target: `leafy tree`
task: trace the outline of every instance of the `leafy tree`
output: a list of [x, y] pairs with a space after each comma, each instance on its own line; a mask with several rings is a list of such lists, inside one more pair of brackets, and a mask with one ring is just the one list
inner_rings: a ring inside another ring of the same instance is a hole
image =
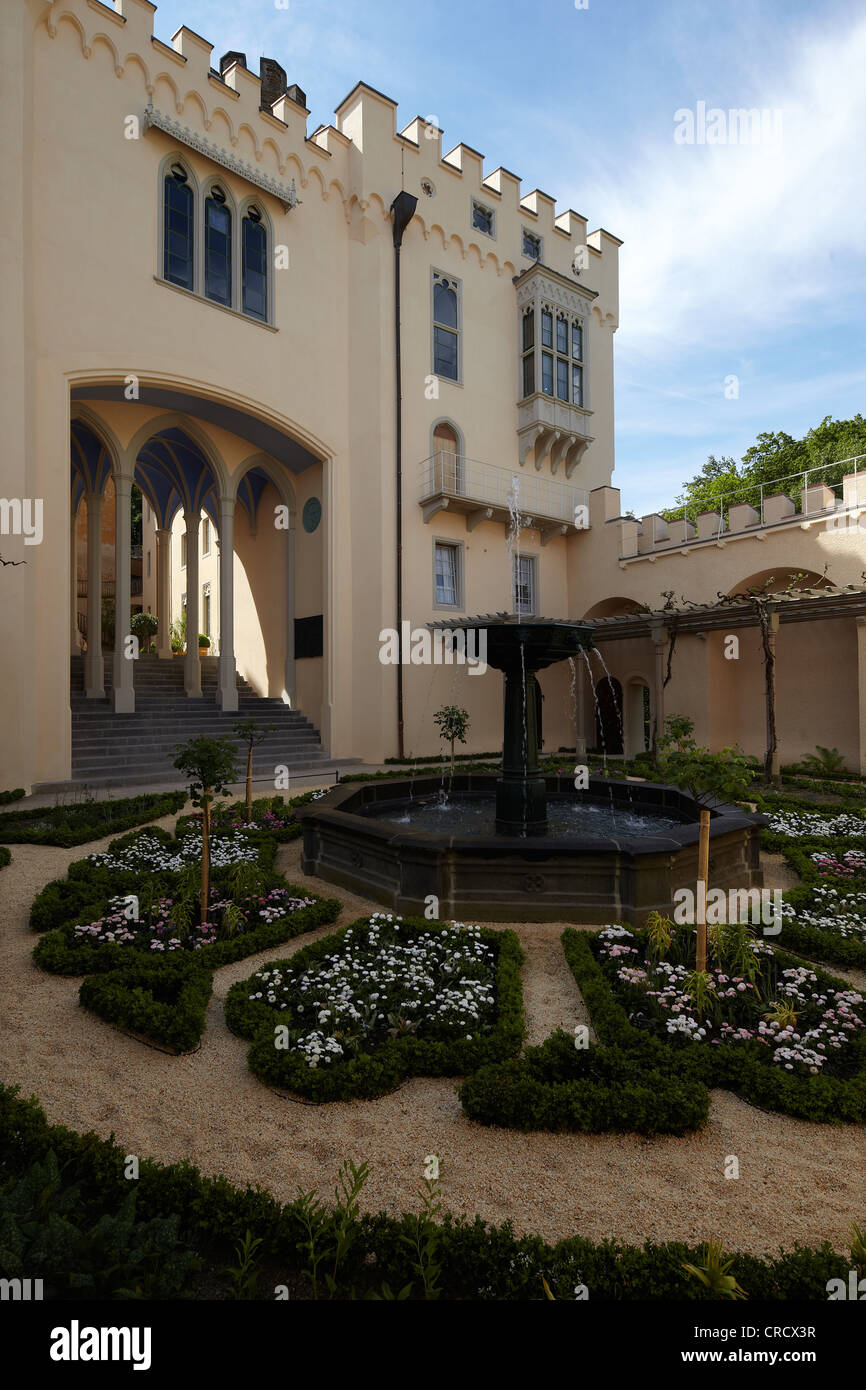
[[234, 734], [242, 744], [246, 744], [247, 752], [246, 781], [246, 816], [248, 823], [252, 818], [252, 787], [253, 753], [254, 748], [263, 742], [269, 733], [275, 729], [273, 725], [262, 725], [253, 720], [237, 720], [234, 726]]
[[766, 496], [783, 479], [787, 479], [785, 490], [799, 507], [802, 500], [802, 475], [810, 470], [822, 469], [808, 481], [838, 485], [850, 467], [842, 461], [866, 454], [866, 419], [858, 414], [849, 420], [835, 420], [829, 415], [798, 440], [783, 431], [763, 431], [744, 454], [740, 463], [729, 457], [717, 458], [712, 455], [693, 479], [685, 484], [675, 507], [661, 513], [670, 521], [686, 515], [693, 521], [700, 512], [718, 510], [722, 496], [728, 497], [721, 510], [734, 500], [759, 506], [762, 485]]
[[147, 612], [139, 612], [132, 616], [130, 625], [132, 633], [139, 641], [141, 651], [147, 651], [152, 649], [152, 639], [158, 631], [158, 619], [154, 614]]
[[440, 737], [450, 742], [451, 764], [451, 770], [452, 776], [454, 771], [454, 746], [456, 740], [465, 744], [469, 723], [469, 716], [468, 711], [455, 705], [446, 705], [434, 714], [433, 718], [440, 731]]
[[200, 736], [178, 747], [174, 766], [185, 774], [189, 782], [190, 797], [194, 806], [202, 807], [202, 845], [200, 922], [206, 923], [209, 903], [210, 853], [210, 807], [214, 796], [223, 792], [237, 778], [236, 749], [229, 738], [216, 739]]

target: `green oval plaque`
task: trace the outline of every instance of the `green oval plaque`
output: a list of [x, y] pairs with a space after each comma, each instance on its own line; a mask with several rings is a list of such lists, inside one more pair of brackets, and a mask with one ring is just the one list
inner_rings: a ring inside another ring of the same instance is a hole
[[306, 532], [313, 533], [318, 527], [320, 523], [322, 514], [322, 508], [320, 500], [315, 497], [311, 497], [305, 502], [302, 512], [302, 523]]

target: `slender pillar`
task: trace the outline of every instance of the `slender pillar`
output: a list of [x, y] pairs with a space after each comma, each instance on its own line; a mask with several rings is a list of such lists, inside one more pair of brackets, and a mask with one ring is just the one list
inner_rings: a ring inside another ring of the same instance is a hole
[[767, 745], [766, 771], [773, 784], [780, 783], [780, 758], [777, 737], [776, 698], [776, 643], [779, 627], [779, 612], [773, 612], [769, 614], [767, 629], [765, 662]]
[[859, 727], [859, 771], [862, 776], [866, 776], [866, 616], [858, 616], [856, 620], [858, 659], [858, 681], [857, 685], [858, 697]]
[[159, 625], [157, 635], [157, 651], [160, 659], [171, 659], [173, 655], [171, 645], [171, 610], [170, 581], [171, 529], [157, 528], [155, 532], [156, 540], [156, 606]]
[[87, 646], [85, 660], [85, 692], [88, 699], [101, 699], [105, 697], [102, 640], [102, 566], [101, 559], [103, 494], [87, 491], [86, 496], [87, 518]]
[[576, 757], [579, 762], [586, 758], [587, 745], [586, 718], [586, 670], [579, 655], [571, 659], [575, 662], [575, 723]]
[[70, 652], [74, 657], [80, 651], [77, 618], [77, 589], [78, 585], [77, 564], [77, 516], [76, 511], [71, 503], [70, 510], [70, 556], [69, 560], [70, 570]]
[[134, 662], [127, 640], [131, 635], [131, 496], [132, 477], [120, 474], [114, 476], [115, 490], [115, 627], [113, 673], [113, 704], [115, 713], [132, 713], [135, 708], [134, 677]]
[[197, 506], [193, 512], [184, 511], [186, 526], [186, 574], [187, 584], [186, 627], [187, 649], [184, 666], [184, 680], [186, 695], [191, 698], [200, 698], [202, 694], [200, 661], [198, 647], [200, 615], [199, 574], [200, 522], [200, 511]]
[[295, 639], [295, 531], [293, 523], [286, 533], [286, 580], [284, 590], [286, 613], [286, 643], [285, 690], [288, 704], [293, 708], [297, 708], [296, 681]]
[[220, 641], [218, 675], [217, 704], [225, 711], [236, 711], [238, 707], [233, 621], [234, 617], [233, 574], [234, 551], [233, 536], [234, 498], [221, 496], [219, 500], [219, 591]]
[[663, 736], [665, 715], [664, 708], [664, 687], [667, 647], [670, 641], [668, 630], [662, 623], [655, 622], [650, 626], [654, 650], [654, 681], [652, 709], [655, 737], [651, 739], [651, 746], [654, 750], [658, 740]]

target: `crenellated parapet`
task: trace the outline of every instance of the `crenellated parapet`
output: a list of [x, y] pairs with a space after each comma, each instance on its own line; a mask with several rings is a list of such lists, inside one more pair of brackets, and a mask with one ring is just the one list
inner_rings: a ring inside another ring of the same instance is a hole
[[[434, 115], [418, 116], [399, 128], [395, 101], [361, 81], [336, 107], [335, 123], [306, 134], [308, 111], [304, 90], [288, 83], [278, 61], [263, 58], [259, 74], [248, 69], [244, 54], [230, 51], [215, 62], [212, 42], [185, 25], [166, 43], [154, 33], [155, 5], [148, 0], [56, 0], [46, 1], [40, 22], [51, 39], [68, 26], [76, 32], [84, 59], [107, 49], [116, 75], [140, 96], [140, 113], [156, 113], [150, 124], [187, 141], [207, 158], [216, 149], [225, 168], [256, 170], [256, 182], [291, 207], [290, 187], [317, 189], [323, 200], [335, 193], [343, 200], [349, 225], [359, 224], [362, 241], [387, 230], [391, 199], [402, 185], [420, 197], [415, 223], [424, 237], [501, 276], [517, 276], [536, 260], [593, 289], [600, 298], [595, 318], [612, 331], [618, 322], [617, 239], [602, 229], [587, 233], [587, 220], [571, 208], [558, 212], [553, 197], [537, 188], [523, 193], [520, 178], [501, 165], [484, 174], [484, 156], [464, 142], [443, 151], [443, 133]], [[475, 201], [490, 219], [487, 233], [473, 225]]]

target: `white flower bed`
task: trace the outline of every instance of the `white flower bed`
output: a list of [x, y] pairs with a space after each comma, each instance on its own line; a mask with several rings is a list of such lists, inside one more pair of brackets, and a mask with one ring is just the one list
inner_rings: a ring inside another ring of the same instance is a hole
[[791, 839], [809, 839], [829, 837], [846, 837], [861, 836], [866, 838], [866, 821], [863, 817], [847, 812], [835, 813], [777, 810], [769, 812], [769, 830]]
[[866, 892], [845, 890], [844, 888], [821, 884], [812, 890], [812, 903], [808, 906], [796, 906], [782, 901], [782, 916], [822, 931], [835, 933], [844, 938], [866, 939]]
[[297, 1032], [289, 1046], [304, 1055], [311, 1069], [393, 1036], [413, 1034], [426, 1039], [452, 1040], [486, 1030], [492, 1024], [495, 1004], [495, 954], [481, 938], [479, 927], [454, 923], [449, 929], [431, 930], [429, 934], [401, 933], [401, 917], [376, 912], [362, 931], [348, 930], [341, 946], [305, 972], [271, 966], [260, 971], [252, 978], [260, 987], [248, 997], [269, 1004]]
[[[121, 851], [94, 854], [87, 857], [95, 864], [112, 870], [128, 872], [177, 872], [194, 862], [202, 860], [202, 834], [193, 830], [186, 833], [181, 841], [180, 850], [172, 855], [162, 841], [145, 833]], [[242, 832], [231, 835], [213, 835], [210, 841], [210, 863], [213, 870], [245, 862], [254, 863], [258, 861], [258, 850]]]

